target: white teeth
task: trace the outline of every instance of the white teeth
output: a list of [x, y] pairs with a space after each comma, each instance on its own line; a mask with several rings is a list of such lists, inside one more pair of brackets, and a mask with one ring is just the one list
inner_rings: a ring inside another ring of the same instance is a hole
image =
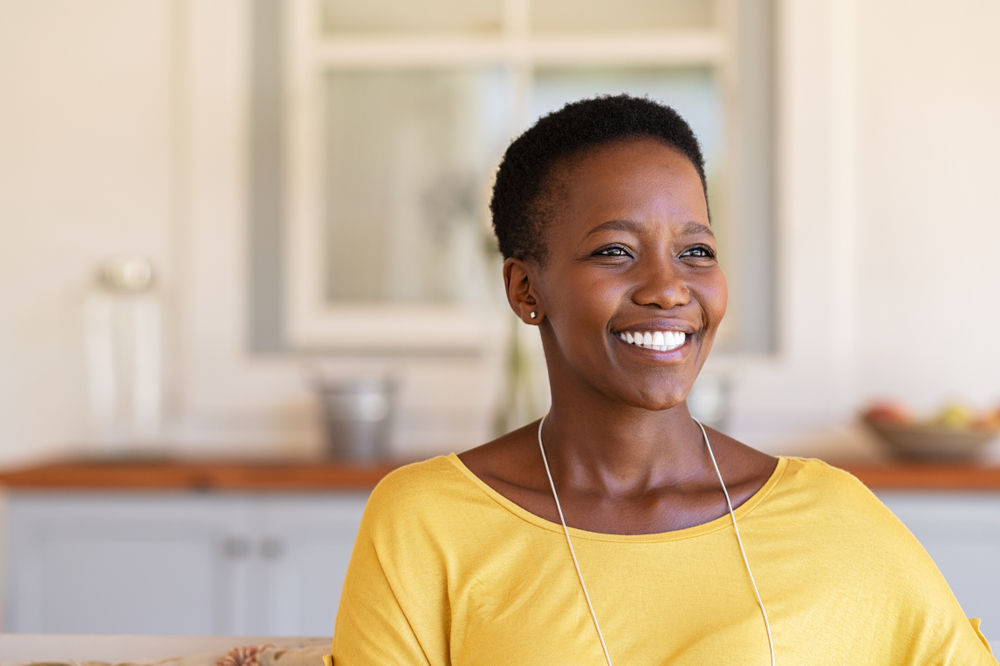
[[619, 333], [619, 338], [630, 344], [634, 344], [641, 347], [648, 348], [658, 351], [669, 351], [677, 348], [683, 345], [686, 339], [686, 334], [678, 331], [657, 331], [653, 332], [634, 333], [630, 332]]

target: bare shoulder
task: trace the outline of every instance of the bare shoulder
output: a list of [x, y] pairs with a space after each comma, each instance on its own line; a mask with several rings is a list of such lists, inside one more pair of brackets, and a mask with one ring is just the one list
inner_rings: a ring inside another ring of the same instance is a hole
[[773, 475], [778, 464], [778, 458], [757, 450], [717, 430], [705, 427], [723, 477], [731, 492], [735, 491], [744, 501], [763, 487]]
[[472, 473], [498, 493], [531, 513], [553, 522], [558, 521], [542, 465], [537, 439], [538, 422], [536, 421], [485, 444], [460, 454], [459, 458]]
[[515, 486], [529, 489], [537, 485], [539, 457], [536, 437], [537, 421], [505, 434], [492, 441], [459, 454], [459, 458], [472, 473], [491, 486]]

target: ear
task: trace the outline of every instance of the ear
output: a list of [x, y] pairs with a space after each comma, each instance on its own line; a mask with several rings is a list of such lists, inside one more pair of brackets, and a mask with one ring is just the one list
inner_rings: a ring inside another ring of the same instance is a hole
[[530, 263], [518, 258], [507, 258], [503, 266], [503, 274], [508, 303], [516, 315], [525, 323], [531, 325], [538, 325], [545, 318], [535, 288], [534, 281], [537, 271], [537, 267]]

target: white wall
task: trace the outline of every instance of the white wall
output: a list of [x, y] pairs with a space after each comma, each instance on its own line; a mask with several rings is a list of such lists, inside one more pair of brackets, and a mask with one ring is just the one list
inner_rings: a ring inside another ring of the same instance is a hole
[[80, 314], [81, 300], [101, 259], [120, 254], [144, 254], [154, 261], [170, 315], [171, 437], [192, 452], [236, 447], [301, 452], [315, 445], [312, 406], [297, 364], [248, 358], [245, 352], [245, 221], [247, 9], [242, 0], [87, 0], [0, 0], [0, 369], [0, 461], [10, 461], [78, 447], [87, 437]]
[[[981, 407], [1000, 404], [1000, 351], [992, 340], [1000, 325], [1000, 265], [992, 256], [1000, 247], [1000, 201], [995, 194], [1000, 172], [996, 156], [1000, 143], [1000, 77], [996, 76], [1000, 55], [1000, 5], [980, 0], [934, 1], [785, 0], [782, 5], [779, 77], [780, 192], [781, 354], [769, 361], [728, 363], [737, 380], [734, 427], [736, 434], [768, 450], [816, 454], [844, 452], [866, 455], [875, 451], [871, 438], [851, 423], [860, 404], [877, 397], [895, 397], [927, 411], [954, 397]], [[1000, 444], [991, 453], [1000, 458]]]
[[[174, 437], [190, 452], [242, 446], [259, 451], [306, 451], [315, 446], [314, 411], [297, 359], [250, 357], [246, 352], [246, 190], [247, 8], [245, 0], [0, 0], [0, 462], [46, 454], [80, 441], [86, 431], [77, 302], [98, 260], [119, 253], [147, 254], [157, 263], [177, 327], [172, 350]], [[955, 394], [977, 402], [1000, 401], [1000, 352], [991, 337], [1000, 327], [1000, 263], [991, 259], [1000, 242], [999, 164], [1000, 118], [1000, 7], [993, 1], [782, 0], [779, 51], [780, 354], [768, 359], [712, 359], [734, 378], [733, 432], [764, 449], [805, 454], [871, 450], [871, 443], [848, 425], [859, 403], [872, 395], [897, 395], [923, 408]]]
[[82, 3], [59, 0], [5, 0], [0, 3], [0, 369], [0, 458], [20, 457], [77, 438], [84, 425], [83, 379], [77, 316], [83, 285], [90, 279], [98, 259], [119, 253], [148, 255], [162, 271], [164, 287], [172, 287], [174, 202], [171, 177], [172, 119], [169, 4], [161, 0], [98, 0]]
[[1000, 107], [1000, 3], [977, 0], [958, 0], [951, 2], [886, 0], [858, 3], [858, 50], [864, 66], [858, 69], [858, 212], [856, 273], [859, 389], [866, 395], [897, 394], [924, 408], [954, 396], [983, 404], [1000, 404]]

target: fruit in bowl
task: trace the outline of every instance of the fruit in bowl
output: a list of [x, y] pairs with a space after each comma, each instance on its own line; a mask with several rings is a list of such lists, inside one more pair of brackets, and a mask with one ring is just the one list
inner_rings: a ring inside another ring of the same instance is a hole
[[906, 425], [915, 421], [915, 418], [908, 408], [901, 403], [888, 401], [873, 403], [864, 413], [864, 417], [866, 421], [883, 423], [890, 423], [902, 425]]
[[980, 415], [975, 422], [977, 428], [988, 430], [1000, 431], [1000, 407], [997, 407]]
[[954, 403], [944, 406], [934, 419], [918, 420], [903, 404], [892, 402], [880, 402], [872, 405], [863, 414], [863, 420], [875, 433], [893, 455], [900, 458], [938, 460], [967, 460], [977, 457], [989, 442], [1000, 433], [1000, 408], [978, 414], [964, 405]]

